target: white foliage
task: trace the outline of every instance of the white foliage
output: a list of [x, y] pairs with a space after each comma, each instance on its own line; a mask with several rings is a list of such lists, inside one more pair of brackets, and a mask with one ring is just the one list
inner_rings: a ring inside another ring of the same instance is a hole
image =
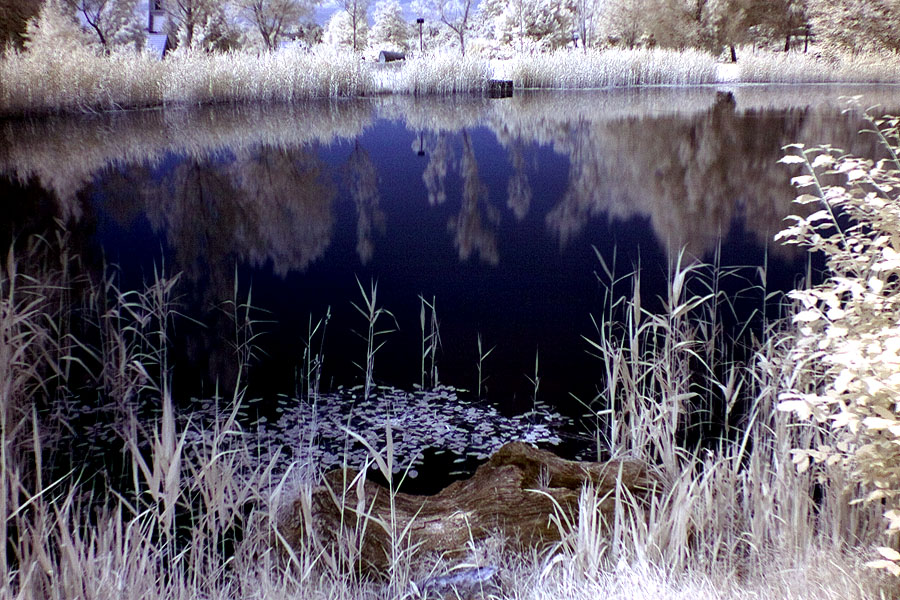
[[409, 39], [410, 27], [404, 19], [401, 6], [398, 0], [380, 0], [375, 6], [373, 17], [373, 24], [368, 36], [368, 42], [371, 47], [377, 50], [389, 50], [406, 51], [409, 47]]
[[895, 0], [808, 0], [810, 20], [819, 42], [831, 50], [844, 50], [854, 52], [869, 50], [900, 50], [900, 4]]
[[32, 53], [63, 53], [87, 46], [90, 42], [90, 38], [83, 32], [73, 14], [57, 0], [47, 0], [36, 17], [29, 20], [26, 26], [25, 41], [25, 49]]
[[415, 0], [411, 5], [413, 10], [431, 20], [438, 21], [443, 24], [463, 56], [465, 55], [466, 43], [474, 22], [474, 17], [476, 9], [474, 0]]
[[648, 0], [608, 0], [601, 15], [597, 28], [601, 35], [607, 39], [630, 48], [638, 45], [645, 31], [649, 5]]
[[84, 30], [93, 40], [106, 47], [128, 44], [140, 44], [143, 40], [142, 23], [139, 19], [137, 9], [137, 0], [63, 0], [64, 4], [73, 12], [80, 21]]
[[[872, 161], [850, 155], [828, 146], [792, 152], [786, 164], [802, 164], [809, 175], [793, 179], [804, 192], [812, 189], [824, 208], [805, 218], [797, 218], [794, 225], [778, 234], [787, 243], [803, 245], [826, 256], [830, 279], [812, 288], [792, 291], [790, 295], [803, 309], [795, 315], [799, 336], [793, 353], [799, 364], [815, 365], [816, 394], [804, 394], [796, 390], [782, 394], [779, 409], [828, 425], [839, 434], [839, 445], [796, 454], [802, 459], [843, 465], [853, 480], [862, 484], [869, 495], [859, 498], [884, 507], [888, 521], [900, 505], [900, 365], [900, 251], [900, 211], [898, 205], [900, 186], [900, 118], [870, 118], [869, 132], [877, 135], [893, 160]], [[880, 551], [882, 558], [868, 564], [900, 576], [900, 554], [888, 549]], [[832, 185], [825, 176], [842, 176]], [[808, 204], [810, 194], [802, 194], [800, 201]]]
[[[353, 48], [353, 30], [351, 14], [344, 10], [340, 10], [335, 12], [329, 20], [325, 27], [323, 37], [323, 42], [327, 45], [336, 48]], [[358, 48], [367, 39], [368, 29], [365, 21], [360, 21], [356, 32]]]
[[234, 34], [230, 18], [226, 13], [224, 3], [220, 0], [166, 0], [164, 5], [168, 16], [170, 25], [176, 34], [180, 48], [200, 48], [207, 50], [214, 48], [224, 38]]
[[271, 50], [276, 49], [283, 38], [294, 30], [302, 21], [310, 18], [313, 14], [314, 0], [236, 0], [235, 5], [244, 19], [251, 23], [255, 34], [259, 37], [264, 48]]
[[347, 17], [347, 25], [350, 31], [350, 42], [349, 46], [355, 51], [359, 51], [366, 47], [366, 41], [368, 33], [368, 16], [369, 0], [337, 0], [337, 4], [342, 8]]
[[545, 0], [507, 0], [502, 11], [495, 19], [495, 34], [502, 43], [511, 44], [521, 52], [529, 48], [544, 49], [557, 49], [571, 42], [575, 24], [575, 11], [573, 3]]

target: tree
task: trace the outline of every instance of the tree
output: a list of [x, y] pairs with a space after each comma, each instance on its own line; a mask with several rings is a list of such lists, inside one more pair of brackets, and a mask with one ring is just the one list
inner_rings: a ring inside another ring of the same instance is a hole
[[723, 10], [723, 5], [734, 0], [650, 0], [643, 10], [653, 18], [645, 18], [643, 22], [645, 33], [652, 37], [654, 43], [664, 47], [680, 48], [691, 47], [713, 50], [716, 46], [715, 23], [716, 15]]
[[409, 26], [403, 18], [402, 9], [398, 0], [382, 0], [375, 4], [373, 19], [373, 25], [368, 35], [369, 44], [374, 47], [381, 47], [394, 50], [405, 51], [409, 49]]
[[465, 44], [466, 36], [469, 25], [469, 19], [473, 3], [473, 0], [452, 0], [446, 1], [438, 0], [438, 8], [441, 22], [445, 24], [458, 38], [462, 57], [465, 56]]
[[598, 35], [602, 12], [606, 7], [608, 0], [574, 0], [573, 7], [574, 12], [573, 17], [574, 26], [581, 41], [582, 48], [585, 50], [591, 45], [595, 45]]
[[545, 49], [553, 49], [561, 47], [570, 42], [574, 26], [575, 8], [573, 2], [537, 0], [509, 0], [497, 20], [496, 35], [506, 43], [513, 42], [518, 46], [519, 51], [523, 51], [526, 43], [530, 46], [535, 46]]
[[502, 14], [507, 4], [507, 0], [481, 0], [473, 17], [472, 29], [475, 34], [485, 39], [492, 40], [499, 38], [496, 32], [497, 27], [497, 22]]
[[365, 46], [366, 38], [368, 30], [368, 23], [367, 16], [369, 4], [369, 0], [338, 0], [338, 4], [348, 16], [348, 23], [351, 33], [351, 46], [354, 52], [358, 51]]
[[415, 0], [410, 4], [414, 12], [440, 22], [448, 29], [459, 44], [461, 53], [465, 57], [465, 46], [467, 36], [472, 23], [469, 18], [475, 14], [475, 0]]
[[768, 42], [784, 40], [784, 51], [789, 50], [791, 37], [796, 30], [806, 23], [806, 0], [716, 0], [710, 5], [709, 34], [709, 49], [717, 53], [724, 46], [730, 47], [732, 60], [737, 61], [736, 46], [748, 42]]
[[742, 0], [741, 5], [742, 15], [748, 34], [743, 41], [750, 38], [760, 41], [784, 41], [784, 51], [790, 50], [791, 38], [800, 29], [807, 25], [807, 0]]
[[809, 16], [813, 31], [819, 41], [829, 49], [855, 52], [870, 50], [900, 50], [900, 2], [896, 0], [808, 0]]
[[22, 47], [27, 22], [38, 14], [41, 7], [41, 0], [0, 0], [0, 54], [9, 43], [16, 47]]
[[37, 15], [27, 22], [24, 37], [24, 45], [27, 51], [33, 53], [46, 52], [51, 53], [72, 51], [88, 44], [89, 40], [79, 26], [73, 14], [64, 7], [59, 0], [47, 0], [41, 8]]
[[277, 48], [280, 40], [303, 20], [310, 18], [313, 12], [313, 3], [309, 0], [237, 0], [237, 6], [242, 14], [255, 28], [259, 34], [266, 49], [273, 50]]
[[[785, 31], [783, 31], [785, 39], [785, 52], [789, 51], [791, 47], [791, 37], [796, 34], [797, 29], [808, 25], [808, 13], [807, 0], [781, 0], [786, 7]], [[809, 29], [807, 29], [807, 40], [808, 38]]]
[[107, 50], [110, 46], [130, 43], [139, 43], [142, 39], [142, 24], [138, 21], [137, 0], [63, 0], [65, 6], [76, 14], [81, 21], [85, 29], [92, 33], [103, 48]]
[[630, 48], [636, 46], [644, 34], [649, 14], [651, 9], [650, 0], [608, 0], [602, 13], [601, 18], [600, 29], [610, 42], [620, 44]]
[[323, 40], [326, 44], [337, 48], [342, 47], [351, 49], [355, 48], [354, 44], [364, 44], [368, 34], [367, 24], [364, 22], [358, 22], [355, 31], [354, 29], [350, 13], [344, 10], [339, 10], [334, 13], [326, 25], [323, 35]]
[[[224, 28], [225, 18], [223, 0], [165, 0], [164, 5], [169, 18], [169, 22], [177, 34], [179, 44], [189, 48], [199, 44], [206, 47], [213, 45], [215, 40]], [[200, 38], [195, 41], [195, 33], [203, 34], [196, 37]]]

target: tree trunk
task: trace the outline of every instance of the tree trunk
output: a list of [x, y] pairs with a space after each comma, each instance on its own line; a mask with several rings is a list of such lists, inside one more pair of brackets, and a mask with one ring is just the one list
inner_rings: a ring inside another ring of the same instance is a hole
[[337, 556], [339, 549], [356, 548], [350, 568], [362, 566], [384, 574], [392, 562], [392, 549], [412, 549], [417, 554], [438, 555], [448, 559], [461, 558], [471, 540], [477, 542], [497, 533], [513, 548], [538, 547], [561, 538], [559, 528], [549, 520], [552, 515], [559, 514], [561, 523], [577, 524], [579, 497], [584, 485], [593, 484], [600, 500], [599, 505], [607, 523], [612, 522], [617, 486], [640, 503], [661, 492], [660, 480], [640, 461], [616, 460], [603, 463], [570, 461], [520, 442], [504, 445], [467, 480], [455, 482], [434, 496], [419, 496], [401, 493], [390, 494], [389, 490], [375, 483], [358, 479], [359, 474], [351, 469], [330, 471], [321, 485], [313, 489], [311, 497], [296, 499], [279, 521], [279, 532], [294, 549], [310, 543], [330, 556]]
[[732, 63], [736, 63], [738, 59], [737, 58], [736, 49], [734, 45], [730, 45], [730, 51]]

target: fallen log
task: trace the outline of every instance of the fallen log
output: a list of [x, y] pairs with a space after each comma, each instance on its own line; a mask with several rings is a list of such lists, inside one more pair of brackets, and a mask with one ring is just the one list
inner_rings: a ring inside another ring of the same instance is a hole
[[467, 480], [455, 482], [431, 497], [391, 492], [387, 488], [367, 480], [353, 469], [337, 469], [325, 474], [321, 485], [314, 488], [309, 496], [295, 500], [280, 520], [279, 533], [288, 544], [298, 549], [304, 544], [312, 543], [329, 556], [353, 556], [352, 560], [382, 573], [391, 565], [392, 552], [431, 553], [450, 559], [463, 556], [470, 541], [477, 542], [497, 533], [510, 547], [540, 546], [560, 539], [560, 527], [551, 520], [551, 515], [562, 513], [559, 522], [577, 524], [579, 497], [584, 484], [592, 484], [601, 499], [599, 506], [608, 523], [612, 521], [617, 483], [639, 502], [646, 502], [650, 496], [661, 491], [660, 482], [642, 461], [614, 460], [602, 463], [565, 460], [550, 452], [515, 441], [503, 446]]

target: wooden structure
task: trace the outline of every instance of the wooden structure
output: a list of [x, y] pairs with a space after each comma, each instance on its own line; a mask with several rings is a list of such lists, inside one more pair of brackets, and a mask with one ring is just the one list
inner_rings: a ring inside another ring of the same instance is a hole
[[395, 492], [393, 499], [386, 488], [362, 478], [352, 469], [330, 471], [306, 499], [297, 499], [280, 520], [279, 531], [288, 544], [297, 548], [313, 542], [321, 551], [333, 553], [351, 540], [358, 550], [355, 561], [382, 574], [390, 564], [392, 541], [396, 543], [401, 532], [407, 532], [399, 547], [450, 559], [463, 556], [470, 540], [478, 541], [498, 533], [511, 547], [538, 546], [560, 539], [560, 530], [549, 518], [558, 510], [567, 514], [561, 522], [577, 523], [579, 497], [585, 484], [592, 483], [601, 499], [600, 508], [611, 523], [617, 484], [622, 486], [640, 502], [661, 491], [660, 482], [644, 464], [637, 461], [617, 460], [604, 463], [570, 461], [520, 442], [504, 445], [467, 480], [456, 481], [434, 496], [418, 496]]

